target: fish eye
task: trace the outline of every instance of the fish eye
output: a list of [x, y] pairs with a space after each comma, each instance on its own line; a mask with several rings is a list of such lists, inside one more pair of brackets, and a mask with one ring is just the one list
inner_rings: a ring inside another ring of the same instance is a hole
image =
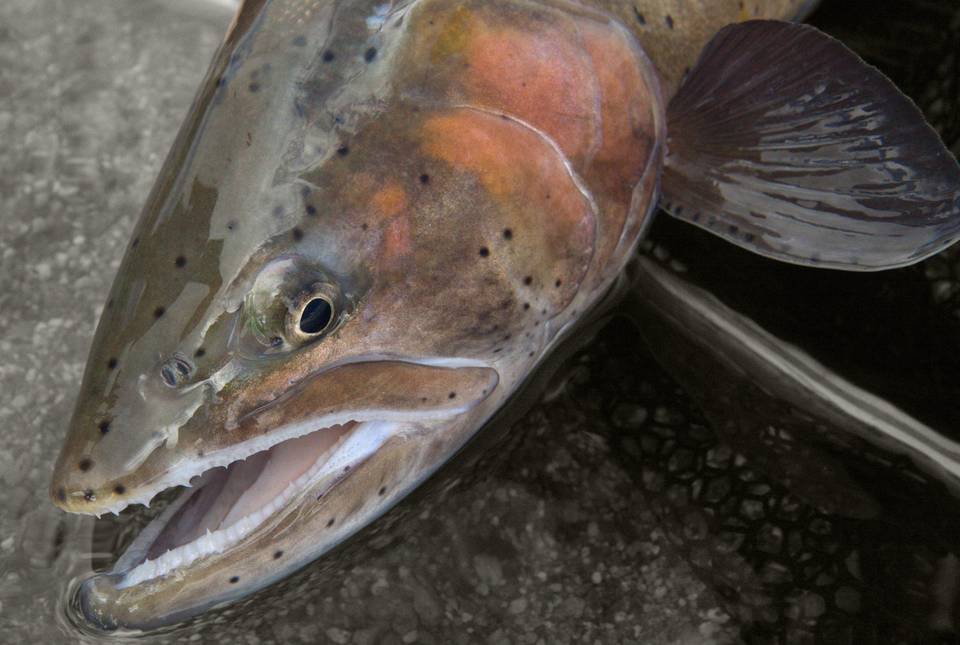
[[301, 310], [298, 325], [300, 331], [305, 334], [312, 335], [321, 334], [328, 328], [333, 320], [334, 312], [334, 307], [332, 302], [324, 295], [317, 294], [316, 296], [311, 298]]
[[302, 346], [317, 340], [328, 334], [337, 326], [342, 314], [340, 304], [342, 304], [340, 291], [336, 285], [325, 280], [313, 283], [288, 301], [287, 314], [284, 337], [290, 348]]
[[244, 300], [236, 343], [240, 351], [249, 356], [278, 355], [290, 352], [320, 340], [333, 331], [350, 315], [350, 299], [342, 291], [338, 280], [319, 267], [306, 264], [298, 258], [282, 258], [263, 268]]

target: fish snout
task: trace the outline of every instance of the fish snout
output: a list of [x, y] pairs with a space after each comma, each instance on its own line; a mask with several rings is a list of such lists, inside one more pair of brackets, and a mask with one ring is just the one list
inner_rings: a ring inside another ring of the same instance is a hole
[[120, 626], [113, 616], [107, 613], [105, 609], [112, 605], [112, 599], [116, 593], [116, 584], [123, 576], [108, 574], [98, 574], [86, 579], [76, 591], [75, 605], [87, 623], [97, 629], [108, 632], [117, 630]]
[[95, 463], [91, 457], [81, 457], [78, 461], [60, 459], [55, 467], [50, 487], [50, 497], [55, 505], [67, 512], [87, 514], [98, 514], [126, 506], [127, 486], [118, 479], [107, 476], [104, 469], [95, 469]]

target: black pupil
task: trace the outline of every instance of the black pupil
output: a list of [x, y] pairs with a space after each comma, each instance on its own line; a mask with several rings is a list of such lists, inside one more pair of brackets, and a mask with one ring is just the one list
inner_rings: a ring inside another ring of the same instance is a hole
[[327, 300], [319, 298], [315, 298], [308, 303], [302, 312], [299, 324], [299, 328], [303, 333], [312, 334], [318, 333], [324, 330], [329, 324], [331, 320], [333, 312], [331, 305]]

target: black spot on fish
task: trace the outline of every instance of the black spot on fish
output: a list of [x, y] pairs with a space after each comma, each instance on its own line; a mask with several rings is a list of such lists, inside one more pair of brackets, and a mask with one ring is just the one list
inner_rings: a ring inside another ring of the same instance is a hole
[[195, 351], [194, 355], [196, 358], [200, 358], [204, 356], [206, 352], [205, 348], [201, 347], [200, 347]]
[[92, 489], [86, 489], [84, 492], [84, 500], [90, 502], [88, 501], [92, 501], [96, 499], [96, 495]]
[[485, 247], [481, 247], [479, 251], [479, 255], [482, 257], [488, 257], [490, 253], [489, 249], [488, 248], [484, 246]]
[[107, 362], [107, 368], [111, 370], [115, 369], [118, 365], [118, 361], [115, 357], [111, 357]]
[[114, 302], [113, 298], [111, 298], [107, 301], [106, 306], [106, 308], [109, 309], [113, 307]]
[[386, 491], [386, 487], [384, 486], [379, 489], [378, 494], [379, 496], [383, 496], [384, 495]]
[[317, 210], [315, 206], [308, 204], [305, 209], [308, 216], [314, 216], [317, 214]]
[[747, 242], [753, 242], [755, 238], [754, 234], [750, 233], [746, 233], [744, 236], [744, 240]]
[[229, 578], [229, 582], [232, 584], [235, 584], [239, 581], [239, 577], [237, 576], [233, 576]]
[[534, 351], [530, 351], [528, 354], [528, 357], [532, 357], [536, 354], [535, 353]]
[[186, 265], [187, 261], [185, 257], [181, 255], [176, 258], [174, 263], [177, 268], [182, 268]]
[[90, 470], [93, 465], [92, 459], [87, 458], [83, 458], [85, 459], [81, 459], [78, 465], [79, 470], [85, 472]]
[[301, 47], [305, 46], [307, 43], [306, 37], [302, 35], [299, 35], [293, 38], [292, 43], [294, 46]]
[[154, 318], [158, 319], [162, 317], [163, 316], [165, 312], [165, 308], [161, 306], [157, 306], [159, 307], [156, 307], [153, 313]]
[[347, 145], [343, 145], [339, 147], [338, 147], [336, 151], [339, 156], [344, 157], [348, 155], [350, 151], [349, 147]]
[[555, 282], [555, 287], [559, 288], [560, 287], [562, 286], [562, 281], [561, 279], [557, 279]]
[[235, 221], [232, 220], [228, 222], [226, 226], [228, 230], [232, 231], [235, 230], [235, 229], [237, 225]]
[[507, 240], [511, 240], [513, 236], [513, 231], [509, 228], [503, 230], [502, 234], [503, 238]]
[[248, 88], [251, 93], [255, 93], [259, 91], [261, 87], [259, 83], [249, 83]]
[[110, 420], [102, 420], [98, 425], [99, 431], [100, 429], [101, 434], [105, 434], [109, 433], [110, 429]]
[[523, 281], [524, 285], [528, 286], [532, 284], [533, 280], [532, 276], [526, 276]]
[[334, 52], [330, 50], [326, 50], [322, 55], [323, 62], [328, 63], [332, 62], [336, 56]]
[[455, 399], [457, 395], [455, 391], [454, 393], [453, 391], [448, 394], [448, 399]]
[[330, 518], [326, 525], [327, 527], [328, 528], [333, 526], [335, 522], [335, 518]]
[[274, 552], [273, 557], [274, 559], [278, 559], [282, 557], [284, 552], [281, 550], [279, 550]]
[[61, 487], [57, 489], [56, 495], [58, 500], [62, 502], [66, 501], [66, 493], [65, 488]]
[[675, 215], [680, 216], [681, 216], [683, 212], [683, 208], [681, 205], [677, 205], [674, 209], [674, 211]]
[[376, 48], [370, 47], [365, 51], [364, 56], [364, 60], [368, 63], [372, 62], [375, 58], [377, 54]]
[[673, 28], [674, 30], [674, 21], [672, 17], [668, 14], [665, 18], [665, 22], [668, 28], [672, 30]]
[[361, 227], [364, 231], [368, 230], [368, 225], [367, 223], [363, 223]]
[[635, 7], [633, 7], [634, 14], [638, 23], [642, 25], [646, 25], [646, 20], [644, 15]]
[[733, 235], [737, 235], [739, 228], [735, 225], [730, 224], [732, 225], [729, 225], [728, 230], [729, 234]]
[[428, 174], [424, 173], [419, 176], [419, 180], [421, 184], [428, 184], [430, 180], [430, 176]]
[[525, 310], [529, 310], [530, 308], [530, 303], [524, 303], [523, 308]]
[[131, 248], [136, 248], [139, 244], [139, 237], [134, 237], [131, 243]]
[[693, 222], [697, 222], [701, 219], [702, 215], [698, 210], [697, 212], [696, 212], [692, 215], [691, 220]]
[[302, 240], [304, 235], [302, 230], [296, 227], [292, 229], [292, 236], [295, 241], [299, 241]]
[[114, 488], [114, 492], [118, 495], [123, 495], [125, 492], [125, 486], [121, 484], [117, 484]]

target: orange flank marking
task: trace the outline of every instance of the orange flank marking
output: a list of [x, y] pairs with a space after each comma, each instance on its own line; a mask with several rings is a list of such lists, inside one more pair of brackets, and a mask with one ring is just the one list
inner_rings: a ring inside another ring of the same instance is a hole
[[423, 125], [423, 147], [426, 153], [451, 165], [475, 173], [484, 189], [497, 201], [525, 216], [545, 220], [541, 222], [528, 222], [533, 226], [543, 226], [558, 235], [584, 235], [589, 228], [591, 236], [593, 215], [560, 156], [536, 133], [517, 123], [469, 108], [460, 108], [429, 118]]
[[407, 194], [401, 185], [395, 180], [390, 179], [374, 196], [371, 201], [371, 205], [375, 213], [385, 218], [389, 218], [396, 215], [406, 208], [407, 204]]
[[466, 71], [465, 86], [472, 102], [502, 111], [529, 123], [553, 138], [564, 153], [576, 162], [588, 154], [597, 137], [596, 82], [590, 61], [581, 48], [575, 30], [545, 21], [535, 30], [478, 21], [466, 46], [466, 59], [470, 66]]
[[591, 57], [599, 86], [599, 108], [602, 133], [601, 144], [593, 161], [602, 164], [614, 164], [606, 171], [614, 171], [630, 185], [623, 187], [631, 191], [650, 153], [654, 131], [652, 109], [656, 96], [642, 75], [639, 53], [635, 52], [623, 34], [608, 27], [587, 23], [582, 28], [584, 47]]

